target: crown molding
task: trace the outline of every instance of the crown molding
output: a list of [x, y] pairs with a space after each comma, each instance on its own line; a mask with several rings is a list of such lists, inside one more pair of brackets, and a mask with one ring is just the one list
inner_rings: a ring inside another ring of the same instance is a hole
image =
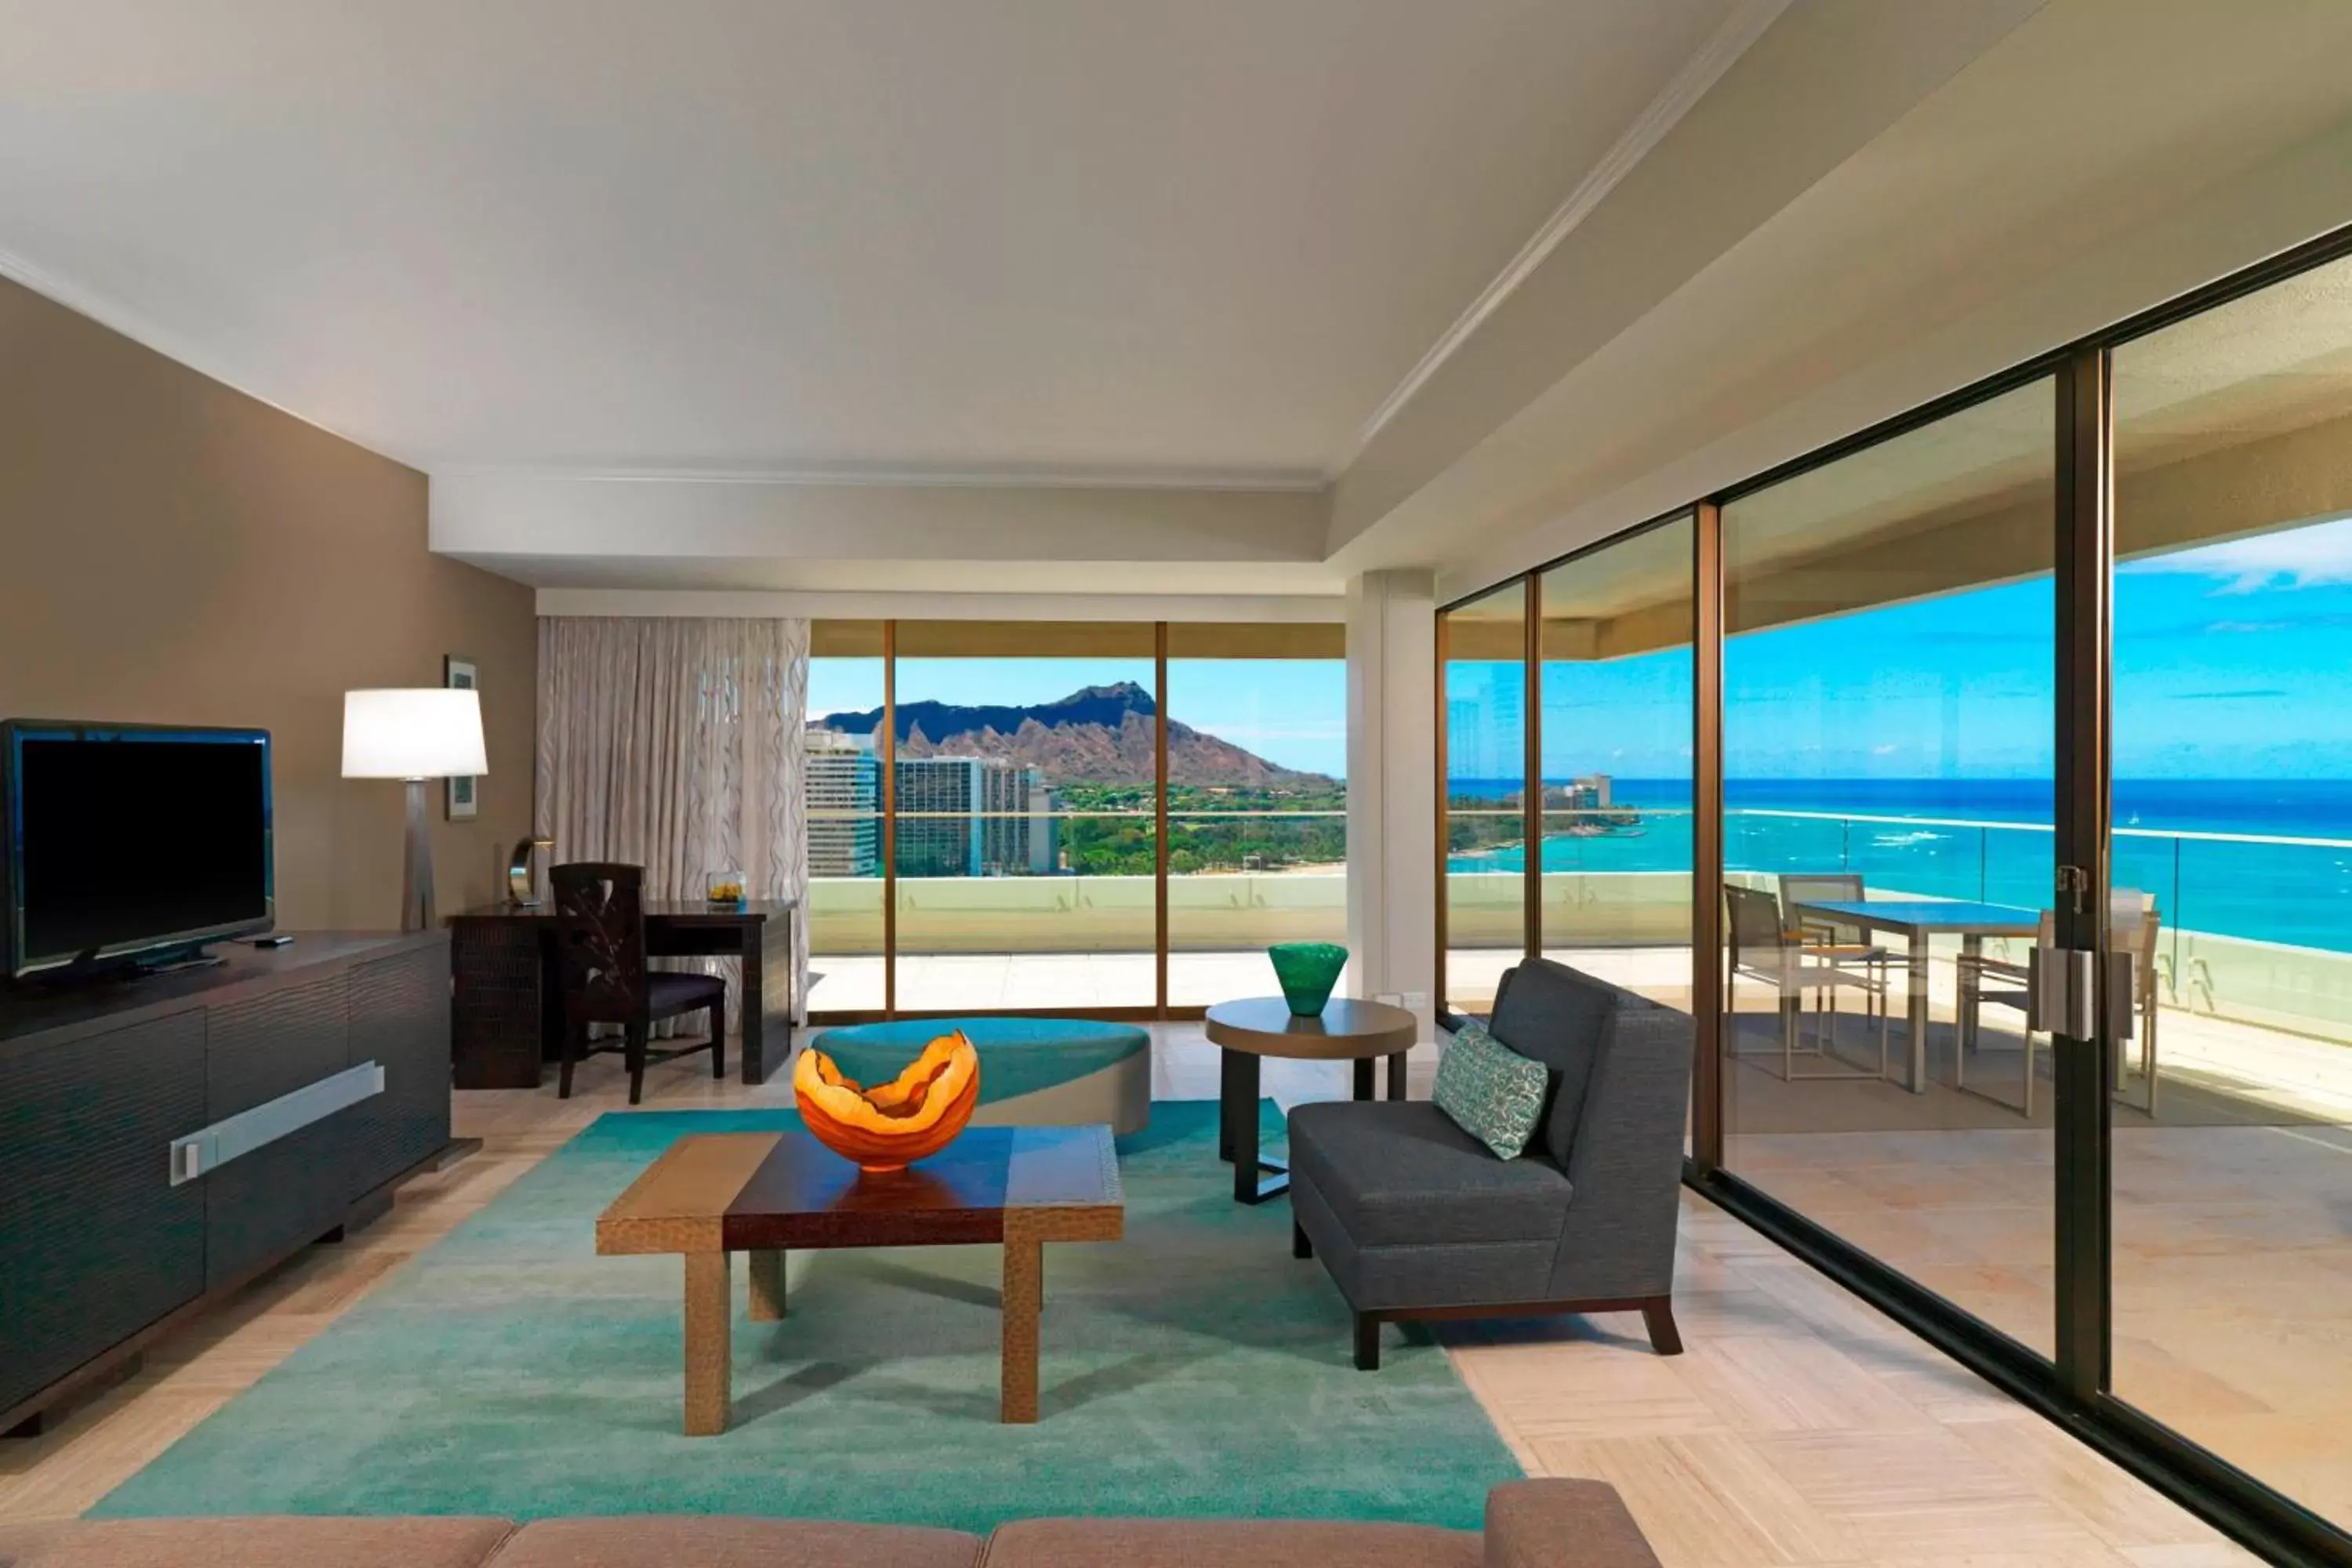
[[1021, 621], [1107, 620], [1275, 624], [1328, 624], [1345, 621], [1348, 601], [1342, 594], [1250, 595], [1107, 594], [956, 594], [896, 591], [651, 589], [541, 587], [534, 591], [537, 616], [697, 618], [803, 617], [815, 619], [902, 619]]
[[1792, 0], [1741, 0], [1513, 258], [1444, 332], [1371, 415], [1349, 447], [1329, 465], [1323, 478], [1334, 482], [1470, 338], [1664, 137], [1787, 8]]
[[954, 468], [920, 465], [840, 464], [754, 469], [677, 468], [576, 468], [559, 465], [425, 464], [426, 471], [436, 478], [538, 480], [588, 483], [674, 483], [793, 487], [910, 488], [997, 489], [1035, 489], [1276, 493], [1318, 493], [1328, 488], [1320, 470], [1274, 468], [1150, 468], [1076, 465], [982, 465]]

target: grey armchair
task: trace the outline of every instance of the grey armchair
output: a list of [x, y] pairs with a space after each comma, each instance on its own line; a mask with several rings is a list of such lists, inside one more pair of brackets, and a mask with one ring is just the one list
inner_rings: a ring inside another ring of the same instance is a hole
[[1657, 1354], [1681, 1352], [1670, 1304], [1694, 1032], [1690, 1017], [1549, 960], [1529, 959], [1505, 974], [1489, 1026], [1495, 1037], [1552, 1069], [1551, 1099], [1536, 1136], [1521, 1157], [1501, 1161], [1429, 1101], [1314, 1103], [1296, 1107], [1289, 1119], [1295, 1255], [1322, 1259], [1354, 1316], [1356, 1365], [1377, 1370], [1382, 1321], [1640, 1310]]

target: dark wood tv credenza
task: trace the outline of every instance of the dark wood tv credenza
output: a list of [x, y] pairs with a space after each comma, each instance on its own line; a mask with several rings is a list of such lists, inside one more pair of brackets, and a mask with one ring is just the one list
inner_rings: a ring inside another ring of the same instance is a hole
[[446, 931], [406, 934], [302, 933], [282, 949], [223, 945], [224, 965], [73, 989], [0, 988], [0, 1432], [37, 1429], [41, 1414], [111, 1373], [155, 1337], [309, 1246], [383, 1213], [400, 1181], [441, 1159], [450, 1144], [450, 944]]

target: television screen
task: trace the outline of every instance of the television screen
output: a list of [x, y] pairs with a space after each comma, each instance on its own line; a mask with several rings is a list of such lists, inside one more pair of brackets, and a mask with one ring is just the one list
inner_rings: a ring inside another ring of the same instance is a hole
[[18, 973], [268, 929], [274, 915], [268, 735], [262, 731], [31, 724], [16, 721], [7, 728], [7, 812], [12, 973]]

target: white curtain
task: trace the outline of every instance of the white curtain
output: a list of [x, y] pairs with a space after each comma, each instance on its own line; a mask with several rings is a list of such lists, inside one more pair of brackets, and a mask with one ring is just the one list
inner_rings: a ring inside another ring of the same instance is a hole
[[[540, 622], [536, 821], [554, 842], [551, 861], [600, 860], [643, 865], [647, 898], [700, 900], [710, 871], [740, 871], [748, 898], [802, 900], [793, 919], [793, 1004], [804, 1021], [807, 991], [806, 857], [803, 726], [810, 634], [805, 619], [544, 617]], [[730, 1026], [739, 1025], [742, 991], [737, 961], [663, 961], [728, 976]]]

